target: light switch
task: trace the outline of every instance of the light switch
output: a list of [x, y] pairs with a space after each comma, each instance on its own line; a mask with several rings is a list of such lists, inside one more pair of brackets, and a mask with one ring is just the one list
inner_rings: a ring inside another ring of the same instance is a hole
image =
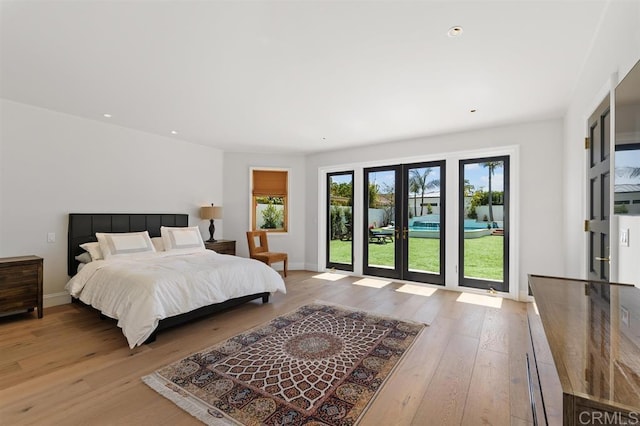
[[47, 242], [50, 243], [55, 243], [56, 238], [56, 234], [52, 232], [51, 232], [47, 234]]
[[623, 246], [629, 247], [629, 229], [627, 228], [625, 229], [621, 229], [620, 232], [620, 245]]

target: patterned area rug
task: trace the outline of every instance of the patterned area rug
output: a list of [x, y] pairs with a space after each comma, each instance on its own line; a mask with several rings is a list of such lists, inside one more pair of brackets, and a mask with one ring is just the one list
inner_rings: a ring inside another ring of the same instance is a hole
[[142, 378], [146, 384], [206, 424], [215, 425], [241, 424], [248, 425], [355, 425], [394, 368], [424, 328], [424, 324], [404, 321], [334, 305], [315, 303], [274, 319], [268, 323], [178, 361]]

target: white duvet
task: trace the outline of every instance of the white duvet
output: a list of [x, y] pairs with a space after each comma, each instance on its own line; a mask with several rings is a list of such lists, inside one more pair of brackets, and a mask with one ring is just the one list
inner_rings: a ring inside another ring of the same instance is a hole
[[208, 249], [194, 254], [172, 254], [168, 252], [147, 253], [90, 262], [85, 266], [67, 283], [66, 288], [71, 295], [101, 311], [105, 315], [118, 320], [118, 325], [122, 330], [131, 348], [143, 343], [157, 327], [159, 320], [196, 309], [204, 306], [255, 293], [280, 291], [286, 293], [285, 285], [279, 273], [259, 261], [228, 255], [222, 255]]

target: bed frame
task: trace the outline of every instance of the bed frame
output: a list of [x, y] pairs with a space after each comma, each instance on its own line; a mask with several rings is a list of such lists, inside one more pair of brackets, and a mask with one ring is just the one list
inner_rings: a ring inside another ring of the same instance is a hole
[[[97, 241], [95, 232], [138, 232], [147, 230], [151, 237], [160, 237], [160, 226], [188, 226], [188, 214], [101, 214], [69, 213], [68, 236], [68, 273], [70, 277], [76, 274], [79, 262], [74, 258], [85, 251], [78, 246], [84, 243]], [[145, 343], [155, 341], [157, 332], [170, 327], [188, 322], [247, 302], [261, 297], [263, 303], [268, 303], [270, 294], [266, 292], [243, 296], [225, 301], [220, 303], [202, 307], [186, 313], [160, 320], [159, 325]], [[80, 302], [74, 298], [74, 302]]]

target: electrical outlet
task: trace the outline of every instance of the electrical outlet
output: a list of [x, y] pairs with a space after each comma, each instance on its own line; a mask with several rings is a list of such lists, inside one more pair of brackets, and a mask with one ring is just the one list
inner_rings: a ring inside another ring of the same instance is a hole
[[47, 242], [50, 243], [55, 243], [56, 239], [56, 234], [52, 232], [51, 232], [47, 234]]
[[623, 246], [629, 247], [629, 229], [627, 228], [625, 229], [621, 229], [620, 232], [620, 245]]

